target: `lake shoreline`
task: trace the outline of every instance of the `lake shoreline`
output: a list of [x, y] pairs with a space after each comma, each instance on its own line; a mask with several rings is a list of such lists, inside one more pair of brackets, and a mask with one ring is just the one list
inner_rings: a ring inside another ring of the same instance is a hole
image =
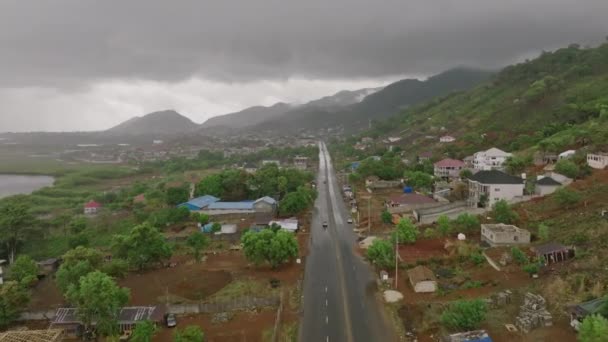
[[0, 199], [16, 195], [29, 195], [36, 191], [46, 187], [54, 186], [56, 179], [56, 177], [49, 175], [37, 175], [13, 173], [7, 173], [5, 174], [0, 174]]

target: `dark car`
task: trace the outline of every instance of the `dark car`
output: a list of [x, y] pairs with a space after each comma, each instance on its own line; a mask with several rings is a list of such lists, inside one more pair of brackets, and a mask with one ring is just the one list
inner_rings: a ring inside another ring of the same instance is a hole
[[325, 229], [326, 227], [327, 229], [328, 225], [327, 221], [323, 221], [322, 225]]
[[165, 323], [167, 327], [171, 328], [176, 326], [177, 324], [176, 318], [175, 314], [169, 313], [165, 315]]

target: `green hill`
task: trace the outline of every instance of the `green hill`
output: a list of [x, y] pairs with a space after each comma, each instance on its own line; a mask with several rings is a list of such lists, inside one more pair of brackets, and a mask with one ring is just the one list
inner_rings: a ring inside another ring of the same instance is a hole
[[[534, 60], [507, 67], [487, 81], [469, 91], [448, 95], [405, 110], [390, 119], [376, 123], [373, 129], [363, 134], [370, 136], [402, 136], [401, 146], [404, 150], [413, 154], [425, 150], [432, 150], [438, 155], [446, 154], [461, 158], [483, 148], [495, 146], [511, 151], [528, 149], [533, 147], [558, 153], [566, 149], [587, 146], [597, 149], [606, 148], [608, 143], [608, 43], [594, 48], [584, 48], [574, 45], [552, 52], [546, 52]], [[445, 145], [439, 144], [439, 137], [446, 134], [456, 137], [457, 142]]]

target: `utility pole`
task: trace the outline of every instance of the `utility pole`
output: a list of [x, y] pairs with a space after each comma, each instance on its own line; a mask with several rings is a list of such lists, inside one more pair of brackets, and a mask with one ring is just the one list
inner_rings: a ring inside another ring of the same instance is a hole
[[397, 290], [398, 282], [398, 239], [399, 239], [397, 231], [395, 233], [395, 290]]
[[371, 234], [371, 200], [372, 196], [370, 195], [368, 198], [368, 234]]

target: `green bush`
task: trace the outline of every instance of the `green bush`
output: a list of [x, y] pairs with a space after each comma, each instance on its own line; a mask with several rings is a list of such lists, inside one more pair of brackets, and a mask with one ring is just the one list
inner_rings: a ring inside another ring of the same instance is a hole
[[375, 239], [370, 246], [367, 251], [367, 258], [375, 265], [380, 268], [389, 268], [394, 266], [395, 259], [395, 255], [394, 246], [388, 241], [379, 239]]
[[473, 252], [469, 257], [471, 260], [475, 265], [479, 265], [483, 264], [486, 260], [484, 256], [479, 252]]
[[579, 193], [564, 187], [558, 189], [554, 192], [553, 196], [556, 202], [561, 205], [568, 207], [576, 204], [580, 201], [582, 197]]
[[529, 260], [525, 253], [520, 249], [516, 247], [512, 247], [514, 248], [511, 248], [511, 254], [513, 258], [518, 264], [523, 265], [528, 263], [530, 261]]
[[487, 308], [485, 302], [480, 299], [470, 300], [471, 301], [463, 300], [459, 300], [452, 303], [444, 310], [440, 317], [441, 323], [449, 329], [457, 331], [464, 331], [473, 330], [479, 327], [480, 324], [485, 320], [485, 316], [487, 312]]

